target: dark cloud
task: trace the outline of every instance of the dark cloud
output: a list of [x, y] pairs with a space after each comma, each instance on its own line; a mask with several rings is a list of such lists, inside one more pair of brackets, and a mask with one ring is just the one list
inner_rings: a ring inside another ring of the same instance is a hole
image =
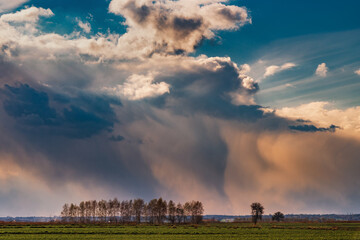
[[125, 137], [124, 137], [120, 135], [114, 136], [116, 135], [113, 135], [108, 139], [115, 142], [120, 142], [125, 140]]
[[182, 17], [175, 17], [173, 21], [173, 30], [174, 28], [177, 32], [176, 35], [181, 39], [185, 38], [192, 32], [200, 28], [203, 24], [203, 20], [200, 18], [187, 19]]
[[319, 128], [313, 125], [292, 125], [294, 126], [289, 126], [289, 129], [297, 131], [306, 132], [335, 132], [337, 128], [339, 128], [338, 126], [332, 125], [327, 128], [319, 127], [321, 128]]
[[242, 86], [242, 81], [239, 77], [239, 69], [230, 61], [220, 59], [209, 62], [211, 64], [220, 64], [217, 70], [201, 66], [193, 65], [192, 70], [176, 71], [172, 75], [163, 77], [159, 76], [156, 80], [159, 82], [165, 82], [171, 85], [171, 93], [146, 101], [158, 107], [171, 109], [180, 114], [184, 114], [201, 113], [213, 116], [218, 118], [235, 119], [247, 121], [251, 121], [262, 118], [264, 114], [261, 106], [255, 105], [243, 105], [237, 106], [232, 104], [232, 100], [229, 94], [234, 91], [238, 91], [246, 97], [250, 97], [258, 91], [259, 87], [257, 83], [253, 83], [253, 89], [247, 89]]
[[133, 19], [138, 23], [140, 23], [140, 24], [147, 20], [147, 17], [150, 15], [151, 11], [150, 7], [146, 5], [143, 5], [139, 7], [135, 4], [135, 1], [129, 1], [125, 6], [132, 14]]
[[218, 11], [220, 15], [224, 16], [228, 21], [234, 21], [232, 22], [240, 21], [242, 21], [240, 20], [244, 18], [243, 17], [240, 12], [232, 11], [231, 9], [225, 8], [220, 8], [222, 9], [218, 9], [220, 10]]
[[305, 123], [311, 123], [311, 121], [302, 119], [297, 119], [296, 122]]
[[19, 84], [15, 86], [5, 85], [0, 92], [3, 96], [3, 106], [6, 113], [17, 120], [19, 124], [32, 125], [38, 133], [61, 135], [74, 138], [87, 138], [104, 131], [112, 131], [114, 123], [118, 121], [110, 104], [121, 104], [118, 100], [114, 100], [108, 97], [97, 96], [90, 94], [81, 94], [77, 97], [72, 99], [63, 95], [55, 94], [56, 107], [50, 107], [50, 102], [48, 93], [34, 89], [27, 84]]
[[27, 124], [38, 125], [51, 125], [55, 124], [57, 116], [55, 109], [51, 108], [49, 105], [49, 97], [45, 92], [41, 92], [37, 91], [26, 84], [21, 84], [15, 88], [6, 84], [0, 93], [4, 94], [6, 96], [6, 100], [2, 103], [5, 110], [8, 115], [20, 120]]

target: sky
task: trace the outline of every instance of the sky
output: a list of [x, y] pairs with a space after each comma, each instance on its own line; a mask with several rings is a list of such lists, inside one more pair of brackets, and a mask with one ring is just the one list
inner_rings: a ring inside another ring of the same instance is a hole
[[204, 202], [205, 214], [249, 214], [251, 202], [262, 202], [266, 215], [279, 211], [289, 213], [360, 213], [360, 161], [360, 29], [359, 0], [336, 1], [234, 0], [90, 0], [86, 1], [54, 0], [0, 0], [0, 216], [53, 216], [59, 214], [64, 203], [77, 203], [83, 200], [118, 198], [122, 200], [141, 198], [148, 200], [159, 197], [178, 202], [197, 200]]

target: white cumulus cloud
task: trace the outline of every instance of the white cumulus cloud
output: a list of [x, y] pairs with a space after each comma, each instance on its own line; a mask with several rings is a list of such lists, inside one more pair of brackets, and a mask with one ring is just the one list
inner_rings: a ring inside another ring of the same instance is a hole
[[319, 64], [317, 68], [315, 73], [316, 75], [321, 77], [325, 77], [327, 76], [328, 68], [326, 65], [326, 63], [322, 63], [320, 64]]
[[13, 13], [5, 14], [0, 17], [0, 21], [7, 22], [30, 22], [34, 23], [38, 21], [41, 16], [45, 17], [49, 17], [54, 15], [52, 11], [49, 9], [48, 9], [32, 7]]
[[0, 0], [0, 13], [3, 12], [13, 9], [25, 3], [26, 2], [28, 2], [28, 0]]
[[331, 107], [331, 103], [327, 102], [320, 101], [318, 102], [313, 102], [295, 107], [285, 107], [281, 109], [276, 110], [276, 114], [279, 116], [294, 119], [301, 119], [308, 120], [321, 126], [328, 126], [332, 124], [338, 126], [345, 132], [352, 135], [359, 135], [360, 131], [360, 107], [352, 107], [345, 109], [339, 109]]
[[245, 24], [251, 22], [247, 10], [241, 7], [223, 5], [221, 0], [203, 1], [190, 1], [186, 0], [172, 1], [130, 0], [112, 0], [109, 7], [109, 11], [115, 14], [121, 15], [126, 18], [126, 23], [128, 26], [128, 32], [119, 39], [118, 47], [123, 46], [123, 51], [129, 51], [143, 55], [150, 55], [154, 53], [159, 53], [168, 54], [193, 52], [198, 44], [205, 38], [209, 39], [215, 36], [214, 30], [231, 30], [236, 29]]
[[160, 96], [166, 93], [170, 93], [170, 85], [164, 82], [154, 83], [154, 77], [152, 74], [144, 75], [133, 74], [128, 78], [124, 84], [117, 86], [113, 88], [104, 88], [107, 92], [123, 97], [130, 100], [140, 100], [146, 98], [150, 98]]

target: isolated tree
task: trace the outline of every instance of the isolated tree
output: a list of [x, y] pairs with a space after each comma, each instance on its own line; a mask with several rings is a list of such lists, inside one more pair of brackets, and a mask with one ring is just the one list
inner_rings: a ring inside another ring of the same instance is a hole
[[278, 221], [279, 222], [285, 218], [284, 214], [281, 212], [278, 212], [274, 213], [274, 215], [272, 217], [273, 222], [274, 221]]
[[176, 219], [176, 208], [175, 204], [171, 199], [168, 204], [168, 218], [171, 224], [174, 224]]
[[142, 199], [135, 199], [133, 202], [133, 210], [135, 217], [135, 221], [138, 223], [142, 222], [141, 221], [141, 215], [143, 214], [144, 210], [144, 205], [145, 207], [144, 200]]
[[252, 220], [255, 225], [257, 224], [258, 220], [261, 220], [262, 218], [262, 216], [264, 212], [264, 208], [261, 204], [256, 202], [251, 204], [251, 208]]

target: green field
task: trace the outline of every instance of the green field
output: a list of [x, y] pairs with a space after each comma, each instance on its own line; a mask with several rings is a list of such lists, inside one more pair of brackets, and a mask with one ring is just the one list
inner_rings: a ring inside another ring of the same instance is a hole
[[35, 239], [39, 240], [46, 239], [79, 239], [83, 240], [100, 239], [194, 239], [287, 239], [291, 240], [302, 239], [324, 239], [328, 240], [335, 239], [360, 239], [360, 223], [261, 223], [258, 227], [254, 228], [250, 223], [207, 223], [198, 225], [183, 225], [177, 226], [167, 225], [157, 226], [143, 225], [133, 226], [129, 225], [125, 226], [121, 225], [71, 225], [29, 224], [6, 224], [0, 225], [0, 239], [9, 239], [13, 240], [30, 239]]

